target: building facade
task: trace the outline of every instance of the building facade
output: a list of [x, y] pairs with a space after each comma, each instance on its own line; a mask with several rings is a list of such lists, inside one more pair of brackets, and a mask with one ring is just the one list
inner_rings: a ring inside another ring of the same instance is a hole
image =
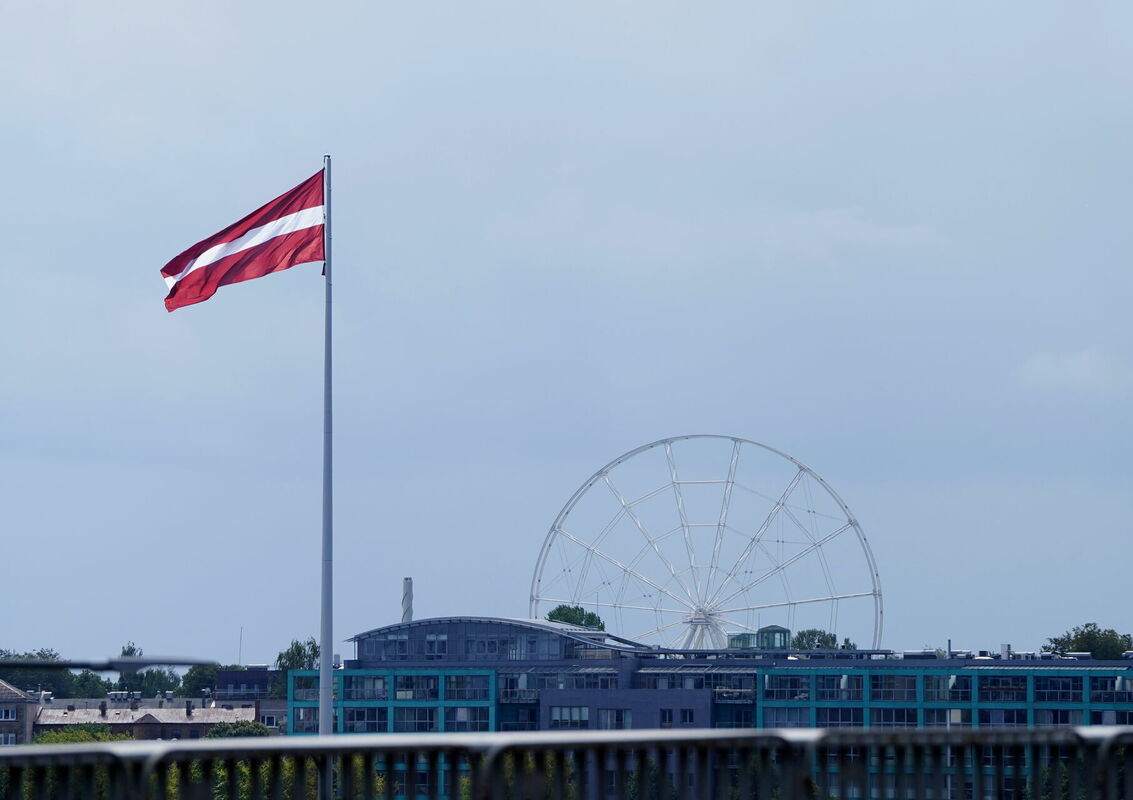
[[58, 730], [81, 724], [96, 724], [105, 726], [114, 734], [136, 739], [192, 740], [202, 738], [218, 723], [252, 722], [257, 720], [257, 709], [253, 706], [243, 708], [221, 707], [202, 707], [187, 698], [181, 705], [165, 702], [146, 704], [135, 702], [122, 703], [101, 700], [96, 708], [71, 702], [59, 702], [39, 708], [35, 726], [36, 732]]
[[[1133, 660], [1099, 661], [1016, 654], [998, 657], [850, 650], [792, 652], [786, 649], [669, 650], [653, 648], [601, 632], [542, 620], [454, 617], [399, 623], [355, 635], [356, 657], [334, 672], [334, 731], [342, 733], [596, 729], [855, 727], [886, 728], [1014, 727], [1133, 724]], [[294, 735], [318, 732], [318, 671], [292, 672], [288, 680], [288, 732]]]
[[0, 746], [8, 746], [27, 743], [32, 740], [33, 724], [38, 708], [38, 702], [36, 698], [0, 679]]

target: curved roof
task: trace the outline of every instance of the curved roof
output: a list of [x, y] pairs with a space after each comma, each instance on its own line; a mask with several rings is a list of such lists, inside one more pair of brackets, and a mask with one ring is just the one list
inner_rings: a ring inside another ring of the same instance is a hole
[[421, 626], [451, 623], [485, 623], [504, 624], [529, 629], [555, 633], [585, 643], [609, 648], [630, 650], [649, 649], [647, 645], [602, 631], [575, 625], [542, 619], [507, 618], [480, 616], [455, 616], [420, 619], [378, 627], [350, 637], [347, 641], [356, 641], [373, 636]]

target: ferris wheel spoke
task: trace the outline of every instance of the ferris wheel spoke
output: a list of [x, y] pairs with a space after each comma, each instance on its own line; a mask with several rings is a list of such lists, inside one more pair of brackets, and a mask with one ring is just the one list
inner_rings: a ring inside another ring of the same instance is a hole
[[593, 542], [594, 547], [600, 545], [615, 528], [618, 523], [625, 517], [627, 511], [623, 508], [617, 512], [603, 528]]
[[[835, 593], [835, 589], [832, 576], [823, 550], [819, 548], [816, 553], [822, 573], [828, 589], [831, 593]], [[785, 513], [792, 522], [803, 534], [811, 542], [817, 541], [818, 532], [811, 528], [807, 528], [796, 516], [790, 509], [785, 509]], [[808, 507], [814, 504], [810, 501], [810, 488], [809, 485], [805, 487], [808, 495]]]
[[728, 614], [769, 609], [829, 602], [875, 596], [873, 591], [845, 593], [844, 594], [766, 603], [752, 605], [741, 608], [725, 609], [716, 613]]
[[[744, 623], [730, 616], [726, 621], [729, 626], [740, 628], [746, 631], [754, 633], [758, 632], [759, 628]], [[743, 609], [740, 611], [745, 611], [748, 609]]]
[[593, 606], [603, 608], [613, 608], [648, 612], [653, 613], [680, 614], [683, 618], [688, 612], [684, 609], [675, 609], [653, 606], [643, 606], [598, 599], [584, 602], [580, 599], [546, 596], [542, 596], [541, 600], [549, 604], [556, 604]]
[[681, 605], [691, 609], [691, 605], [688, 600], [678, 596], [666, 588], [605, 553], [593, 547], [567, 531], [561, 528], [556, 532], [572, 541], [589, 552], [592, 556], [601, 559], [635, 577], [643, 583], [670, 598]]
[[649, 636], [655, 636], [678, 625], [683, 624], [683, 618], [680, 618], [672, 622], [655, 628], [647, 630], [633, 636], [627, 637], [633, 640], [637, 640]]
[[719, 566], [720, 553], [723, 541], [723, 535], [727, 525], [727, 521], [732, 491], [734, 485], [740, 454], [740, 443], [738, 440], [733, 442], [732, 452], [727, 476], [722, 497], [720, 511], [716, 528], [716, 534], [712, 553], [710, 577], [715, 574]]
[[751, 538], [714, 593], [710, 603], [715, 606], [722, 604], [717, 598], [724, 589], [736, 576], [738, 571], [751, 555], [778, 514], [801, 480], [805, 472], [801, 467], [795, 474], [760, 526]]
[[[667, 442], [664, 447], [672, 486], [675, 495], [677, 508], [689, 565], [696, 563], [694, 546], [692, 541], [690, 525], [687, 517], [681, 485], [671, 442]], [[694, 569], [693, 574], [694, 587], [697, 593], [695, 597], [700, 598], [700, 589], [698, 579]]]
[[697, 597], [689, 592], [688, 588], [681, 579], [678, 572], [673, 564], [658, 547], [656, 539], [651, 535], [640, 518], [634, 511], [628, 502], [611, 481], [607, 473], [603, 478], [605, 484], [614, 495], [654, 552], [662, 561], [676, 583], [689, 599], [690, 603], [695, 603]]
[[715, 606], [722, 606], [728, 604], [736, 597], [748, 590], [760, 584], [769, 578], [782, 573], [788, 567], [821, 547], [853, 526], [849, 523], [846, 524], [785, 560], [777, 562], [775, 566], [752, 581], [744, 585], [740, 589], [716, 602]]

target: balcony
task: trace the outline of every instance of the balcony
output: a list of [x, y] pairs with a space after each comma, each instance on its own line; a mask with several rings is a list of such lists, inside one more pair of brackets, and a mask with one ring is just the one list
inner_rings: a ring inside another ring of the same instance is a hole
[[212, 740], [113, 742], [84, 745], [30, 745], [0, 749], [0, 793], [5, 797], [112, 797], [132, 800], [227, 797], [242, 800], [343, 798], [409, 800], [427, 796], [438, 800], [567, 797], [600, 800], [617, 797], [656, 800], [669, 793], [643, 789], [642, 775], [668, 776], [654, 786], [679, 786], [681, 797], [797, 799], [895, 797], [910, 800], [966, 795], [977, 798], [1072, 797], [1076, 800], [1130, 800], [1128, 776], [1133, 774], [1133, 728], [1020, 729], [1016, 730], [811, 730], [571, 731], [522, 733], [376, 734]]
[[754, 702], [755, 696], [755, 690], [750, 688], [745, 689], [735, 688], [721, 688], [714, 689], [713, 694], [714, 701], [718, 703], [750, 703]]
[[501, 702], [524, 703], [534, 703], [538, 702], [539, 696], [537, 689], [501, 689], [499, 692], [499, 699]]

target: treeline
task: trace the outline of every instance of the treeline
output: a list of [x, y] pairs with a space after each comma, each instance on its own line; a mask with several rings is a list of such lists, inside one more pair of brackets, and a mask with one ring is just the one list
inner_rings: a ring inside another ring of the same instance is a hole
[[[0, 678], [18, 689], [30, 692], [49, 691], [57, 698], [99, 698], [114, 690], [139, 691], [146, 697], [169, 691], [178, 691], [182, 685], [182, 678], [173, 669], [153, 667], [138, 671], [122, 672], [116, 681], [109, 680], [88, 669], [75, 672], [64, 667], [54, 668], [49, 667], [33, 668], [6, 666], [5, 662], [35, 660], [51, 662], [64, 660], [55, 649], [43, 648], [34, 651], [20, 652], [0, 648]], [[142, 656], [144, 652], [131, 641], [122, 648], [121, 656]]]
[[[184, 697], [198, 697], [202, 690], [215, 688], [217, 670], [241, 670], [242, 665], [194, 665], [181, 676], [172, 668], [151, 667], [136, 671], [122, 671], [116, 680], [107, 679], [88, 669], [77, 672], [63, 667], [28, 668], [5, 665], [5, 662], [34, 660], [51, 662], [65, 660], [56, 650], [48, 648], [25, 652], [21, 652], [0, 648], [0, 679], [19, 689], [33, 693], [41, 691], [52, 693], [55, 698], [90, 699], [104, 697], [108, 691], [137, 691], [144, 697], [152, 697], [170, 691]], [[312, 636], [305, 641], [295, 640], [277, 656], [273, 665], [283, 673], [272, 677], [271, 697], [286, 697], [286, 671], [297, 669], [313, 669], [318, 665], [319, 647]], [[120, 655], [124, 657], [143, 657], [143, 650], [131, 641], [122, 647]]]

